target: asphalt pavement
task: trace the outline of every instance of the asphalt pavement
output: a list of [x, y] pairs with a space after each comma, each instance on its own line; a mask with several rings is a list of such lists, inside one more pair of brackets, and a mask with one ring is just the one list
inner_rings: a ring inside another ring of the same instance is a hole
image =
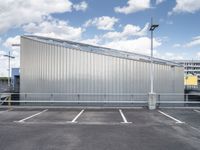
[[134, 150], [167, 150], [171, 149], [178, 150], [200, 150], [200, 110], [186, 109], [164, 109], [151, 111], [146, 109], [85, 109], [80, 108], [76, 109], [60, 108], [15, 108], [11, 109], [0, 108], [0, 150], [11, 150], [15, 149], [26, 150]]

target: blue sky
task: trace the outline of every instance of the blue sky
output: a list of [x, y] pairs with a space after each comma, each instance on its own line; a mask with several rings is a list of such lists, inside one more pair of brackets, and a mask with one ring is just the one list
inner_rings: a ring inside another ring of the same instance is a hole
[[25, 34], [33, 34], [75, 41], [102, 46], [149, 55], [150, 51], [150, 39], [149, 26], [150, 18], [154, 17], [154, 22], [160, 24], [159, 28], [155, 31], [154, 46], [155, 52], [154, 50], [155, 57], [159, 57], [165, 59], [200, 59], [200, 19], [200, 0], [59, 0], [55, 1], [49, 0], [10, 0], [8, 1], [0, 0], [0, 36], [0, 76], [6, 76], [6, 70], [7, 62], [3, 55], [7, 53], [10, 49], [15, 58], [12, 62], [12, 67], [19, 67], [20, 49], [17, 47], [12, 47], [11, 44], [15, 43], [19, 43], [19, 36]]

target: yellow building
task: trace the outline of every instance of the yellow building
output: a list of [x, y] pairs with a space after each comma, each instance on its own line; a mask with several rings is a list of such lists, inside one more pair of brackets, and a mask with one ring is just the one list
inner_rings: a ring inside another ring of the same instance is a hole
[[197, 86], [198, 84], [198, 77], [193, 75], [188, 75], [184, 77], [184, 85], [189, 86]]

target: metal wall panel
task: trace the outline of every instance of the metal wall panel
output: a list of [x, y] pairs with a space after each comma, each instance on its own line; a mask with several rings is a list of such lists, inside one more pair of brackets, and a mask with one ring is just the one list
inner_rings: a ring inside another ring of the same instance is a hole
[[[21, 87], [20, 92], [25, 93], [90, 93], [148, 93], [150, 90], [150, 63], [144, 61], [140, 61], [110, 56], [68, 48], [53, 44], [49, 44], [37, 41], [22, 37], [21, 40]], [[154, 64], [154, 77], [155, 92], [160, 93], [183, 93], [183, 67], [176, 66], [172, 67], [170, 65]], [[93, 96], [92, 100], [100, 100], [98, 96]]]

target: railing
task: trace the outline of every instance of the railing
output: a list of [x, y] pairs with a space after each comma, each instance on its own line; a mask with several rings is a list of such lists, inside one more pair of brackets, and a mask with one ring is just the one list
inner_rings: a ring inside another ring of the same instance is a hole
[[[33, 105], [43, 105], [41, 106], [48, 105], [60, 105], [64, 106], [66, 105], [70, 106], [83, 105], [90, 105], [95, 106], [95, 105], [99, 106], [104, 105], [104, 106], [108, 105], [113, 106], [117, 105], [120, 106], [124, 105], [125, 106], [148, 106], [148, 93], [93, 93], [0, 93], [0, 105], [21, 105], [25, 106], [26, 105], [32, 106]], [[172, 93], [156, 93], [156, 99], [157, 107], [200, 107], [200, 93], [198, 94], [194, 94]]]
[[159, 108], [159, 106], [168, 107], [200, 107], [200, 93], [190, 94], [174, 93], [158, 93], [157, 96], [157, 104]]
[[11, 98], [10, 103], [16, 105], [83, 105], [108, 104], [137, 104], [143, 106], [147, 105], [148, 94], [132, 94], [128, 93], [124, 94], [114, 93], [0, 93], [1, 101], [3, 101], [2, 105], [7, 105], [7, 101], [5, 101], [5, 97], [6, 97], [10, 96]]

